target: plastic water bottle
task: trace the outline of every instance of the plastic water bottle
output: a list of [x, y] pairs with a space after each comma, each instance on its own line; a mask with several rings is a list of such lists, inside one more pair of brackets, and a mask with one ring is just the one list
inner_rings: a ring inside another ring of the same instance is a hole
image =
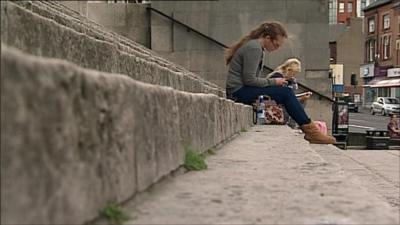
[[261, 125], [265, 124], [265, 107], [264, 96], [260, 95], [262, 96], [259, 96], [259, 107], [257, 113], [257, 124]]

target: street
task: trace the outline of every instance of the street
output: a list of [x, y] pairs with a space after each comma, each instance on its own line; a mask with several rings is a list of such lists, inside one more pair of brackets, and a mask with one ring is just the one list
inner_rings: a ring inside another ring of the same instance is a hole
[[360, 109], [361, 110], [357, 113], [349, 113], [349, 132], [360, 133], [365, 133], [366, 130], [374, 128], [375, 129], [381, 129], [385, 130], [387, 129], [387, 125], [389, 121], [389, 117], [387, 116], [375, 115], [371, 115], [368, 110]]

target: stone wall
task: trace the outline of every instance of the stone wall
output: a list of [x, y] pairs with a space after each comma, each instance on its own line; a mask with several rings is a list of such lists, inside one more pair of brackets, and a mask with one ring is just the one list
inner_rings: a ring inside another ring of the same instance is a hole
[[[355, 93], [362, 95], [362, 88], [363, 82], [360, 76], [360, 67], [364, 62], [364, 37], [362, 29], [363, 22], [362, 18], [351, 18], [349, 26], [346, 27], [346, 30], [340, 37], [337, 41], [337, 64], [343, 64], [343, 76], [345, 91], [351, 94], [351, 97]], [[352, 73], [356, 74], [356, 79], [358, 82], [357, 88], [351, 85], [351, 75]], [[348, 54], [350, 52], [353, 54]], [[360, 98], [363, 99], [363, 97]]]
[[88, 14], [88, 2], [87, 0], [75, 1], [65, 0], [67, 1], [60, 1], [60, 3], [75, 11], [84, 16], [87, 16]]
[[211, 93], [221, 96], [225, 96], [224, 90], [216, 85], [205, 80], [193, 73], [161, 57], [157, 54], [127, 38], [106, 30], [100, 25], [89, 20], [57, 2], [28, 1], [12, 2], [5, 2], [1, 1], [1, 26], [1, 38], [2, 42], [34, 55], [64, 59], [75, 63], [83, 67], [108, 72], [125, 74], [133, 78], [144, 82], [172, 87], [179, 90], [192, 92]]
[[150, 13], [147, 8], [150, 4], [115, 4], [93, 3], [87, 3], [87, 17], [92, 20], [96, 21], [97, 23], [102, 24], [105, 28], [115, 32], [128, 38], [148, 48], [151, 48], [151, 42]]
[[122, 202], [148, 187], [180, 166], [184, 159], [184, 144], [202, 152], [229, 138], [235, 133], [252, 125], [252, 108], [220, 98], [212, 94], [198, 94], [180, 91], [167, 87], [142, 83], [123, 75], [84, 69], [62, 60], [32, 57], [2, 45], [1, 60], [1, 177], [1, 224], [80, 224], [97, 216], [99, 210], [109, 202]]
[[81, 16], [58, 2], [26, 1], [10, 2], [1, 1], [1, 160], [1, 224], [81, 224], [96, 217], [100, 209], [110, 202], [122, 202], [144, 190], [181, 165], [184, 159], [185, 145], [202, 152], [226, 140], [242, 129], [248, 129], [252, 124], [252, 108], [223, 98], [225, 94], [222, 89], [178, 65], [174, 64], [135, 42], [105, 29], [100, 25]]
[[[262, 22], [268, 20], [276, 20], [282, 22], [286, 27], [290, 36], [286, 44], [280, 49], [269, 54], [266, 63], [269, 67], [274, 68], [287, 58], [295, 56], [301, 59], [304, 70], [299, 75], [300, 80], [311, 86], [318, 84], [315, 88], [329, 96], [331, 92], [331, 83], [328, 77], [329, 63], [328, 9], [327, 0], [300, 0], [296, 1], [288, 0], [250, 0], [246, 1], [238, 0], [221, 0], [217, 1], [153, 1], [151, 6], [209, 36], [228, 46], [232, 44]], [[226, 69], [223, 59], [223, 48], [172, 22], [156, 13], [151, 13], [152, 31], [152, 49], [172, 60], [201, 75], [207, 79], [225, 88]]]

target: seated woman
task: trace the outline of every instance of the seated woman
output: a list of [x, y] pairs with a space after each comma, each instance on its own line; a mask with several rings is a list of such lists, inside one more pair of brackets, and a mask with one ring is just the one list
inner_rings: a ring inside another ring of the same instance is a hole
[[[288, 58], [284, 63], [279, 66], [272, 72], [266, 77], [269, 78], [285, 78], [288, 82], [288, 84], [283, 86], [286, 86], [290, 88], [294, 91], [298, 89], [297, 81], [296, 80], [295, 75], [301, 71], [301, 63], [298, 59], [294, 58]], [[304, 107], [307, 100], [311, 97], [312, 93], [313, 92], [308, 92], [303, 95], [297, 98], [302, 105]], [[292, 128], [296, 128], [296, 123], [288, 114], [286, 109], [284, 112], [286, 118], [288, 122], [287, 124]]]
[[[286, 86], [292, 89], [293, 91], [298, 89], [297, 82], [295, 76], [297, 74], [301, 71], [301, 62], [296, 58], [288, 58], [284, 63], [279, 66], [271, 73], [266, 77], [269, 78], [286, 78], [284, 79], [288, 81], [288, 84], [283, 86]], [[303, 104], [311, 97], [312, 93], [313, 92], [308, 92], [303, 95], [299, 97], [296, 98]]]
[[387, 128], [389, 132], [389, 137], [393, 139], [400, 139], [400, 134], [399, 119], [397, 115], [395, 114], [391, 114], [390, 116], [390, 120], [387, 126]]
[[260, 95], [268, 95], [278, 103], [284, 105], [291, 118], [293, 118], [305, 134], [304, 138], [311, 143], [324, 144], [332, 144], [336, 142], [334, 137], [321, 133], [318, 128], [307, 115], [291, 89], [283, 86], [289, 82], [284, 78], [264, 78], [260, 77], [266, 51], [273, 51], [281, 47], [287, 37], [286, 31], [280, 23], [276, 22], [264, 22], [245, 36], [227, 50], [226, 60], [226, 64], [229, 65], [229, 69], [227, 78], [226, 91], [228, 98], [238, 102], [250, 105]]

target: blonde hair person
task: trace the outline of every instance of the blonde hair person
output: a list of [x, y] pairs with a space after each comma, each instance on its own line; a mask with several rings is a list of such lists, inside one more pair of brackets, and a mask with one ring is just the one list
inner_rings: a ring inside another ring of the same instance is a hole
[[293, 77], [298, 73], [301, 71], [301, 61], [296, 58], [289, 58], [282, 64], [275, 69], [274, 72], [279, 72], [283, 74], [284, 76], [284, 78], [288, 79]]
[[[284, 63], [280, 65], [271, 73], [266, 77], [271, 78], [285, 78], [288, 82], [288, 86], [295, 90], [297, 89], [297, 82], [296, 77], [295, 79], [296, 74], [300, 73], [301, 71], [301, 63], [299, 59], [295, 58], [288, 58]], [[305, 94], [299, 97], [298, 96], [298, 100], [302, 103], [304, 103], [311, 97], [312, 93], [313, 92], [306, 92]], [[296, 84], [294, 88], [292, 84]]]
[[305, 134], [305, 139], [312, 143], [327, 144], [331, 144], [337, 141], [331, 136], [321, 133], [318, 128], [307, 115], [302, 106], [290, 88], [285, 86], [289, 82], [284, 78], [268, 78], [262, 77], [261, 73], [267, 52], [271, 52], [280, 48], [286, 40], [288, 35], [283, 25], [278, 22], [264, 22], [252, 30], [226, 51], [225, 61], [229, 68], [227, 77], [226, 88], [227, 97], [237, 102], [251, 105], [256, 98], [261, 95], [267, 95], [274, 99], [279, 104], [283, 104], [291, 118], [293, 118]]

